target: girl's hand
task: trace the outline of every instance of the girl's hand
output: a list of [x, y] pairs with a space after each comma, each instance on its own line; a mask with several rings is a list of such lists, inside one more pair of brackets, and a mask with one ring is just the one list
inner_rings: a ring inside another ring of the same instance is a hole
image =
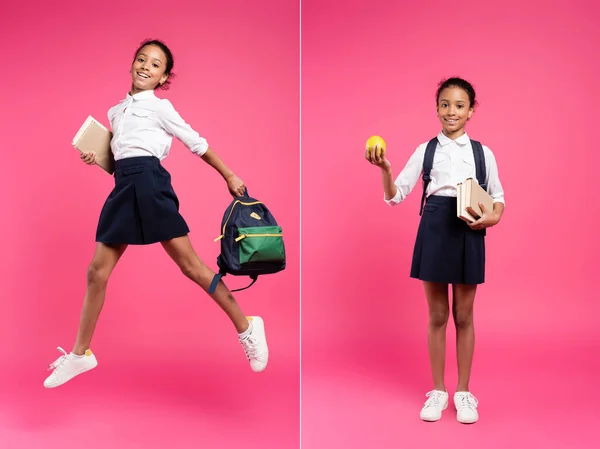
[[365, 156], [366, 160], [370, 162], [371, 164], [381, 168], [383, 170], [388, 170], [392, 167], [390, 163], [385, 157], [379, 146], [376, 146], [365, 149]]
[[244, 195], [245, 190], [245, 186], [242, 180], [233, 174], [227, 178], [227, 185], [230, 192], [234, 197], [239, 197]]
[[88, 153], [82, 153], [81, 152], [80, 157], [85, 164], [91, 165], [96, 164], [97, 160], [97, 156], [95, 152], [90, 152]]
[[481, 218], [472, 223], [469, 223], [470, 228], [474, 230], [480, 230], [486, 228], [491, 227], [497, 224], [499, 220], [498, 216], [492, 211], [487, 210], [483, 204], [479, 202], [479, 207], [481, 208], [482, 214]]

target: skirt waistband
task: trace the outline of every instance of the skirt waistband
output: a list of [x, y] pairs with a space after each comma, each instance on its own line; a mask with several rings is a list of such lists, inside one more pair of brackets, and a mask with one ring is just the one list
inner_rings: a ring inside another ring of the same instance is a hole
[[115, 161], [115, 169], [128, 168], [134, 166], [142, 166], [140, 165], [146, 166], [159, 165], [160, 161], [157, 157], [153, 156], [138, 156], [132, 157], [122, 159]]
[[427, 197], [426, 203], [429, 204], [433, 204], [443, 206], [448, 205], [448, 206], [452, 205], [456, 205], [457, 199], [457, 197], [453, 197], [434, 195], [430, 195], [432, 196]]

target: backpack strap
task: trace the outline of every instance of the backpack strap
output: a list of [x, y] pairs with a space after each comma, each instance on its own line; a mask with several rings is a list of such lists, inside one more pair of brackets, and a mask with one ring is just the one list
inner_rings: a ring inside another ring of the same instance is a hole
[[[223, 272], [220, 272], [216, 274], [215, 275], [212, 280], [208, 291], [209, 294], [214, 294], [218, 285], [218, 284], [222, 278], [227, 274]], [[248, 289], [249, 288], [257, 281], [258, 275], [250, 275], [252, 282], [246, 287], [234, 290], [231, 290], [232, 293]]]
[[422, 215], [424, 205], [426, 197], [426, 192], [429, 184], [431, 180], [430, 174], [432, 169], [435, 152], [438, 142], [437, 137], [430, 140], [427, 145], [425, 152], [423, 164], [423, 172], [422, 176], [423, 184], [423, 191], [421, 201], [421, 205], [419, 215]]
[[252, 282], [247, 286], [243, 288], [233, 290], [230, 292], [237, 292], [248, 289], [249, 288], [257, 281], [258, 275], [250, 275], [250, 277], [252, 280]]
[[476, 176], [479, 183], [483, 190], [487, 191], [486, 172], [486, 168], [484, 152], [482, 144], [479, 141], [471, 140], [474, 155], [474, 159], [476, 167]]
[[210, 294], [214, 294], [219, 283], [222, 277], [223, 277], [227, 274], [225, 273], [220, 271], [219, 273], [216, 273], [211, 282], [208, 292]]

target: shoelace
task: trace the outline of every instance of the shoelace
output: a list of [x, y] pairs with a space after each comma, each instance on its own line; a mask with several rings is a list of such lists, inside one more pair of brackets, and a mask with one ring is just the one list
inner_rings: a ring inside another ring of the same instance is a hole
[[428, 392], [425, 396], [429, 398], [425, 403], [425, 407], [437, 407], [441, 406], [442, 397], [444, 396], [443, 392], [436, 390], [435, 390]]
[[66, 351], [61, 347], [57, 347], [57, 348], [63, 355], [61, 356], [52, 363], [49, 366], [48, 370], [57, 369], [61, 367], [66, 360], [67, 355], [68, 355]]
[[475, 409], [477, 407], [478, 403], [477, 399], [470, 393], [466, 394], [463, 394], [459, 395], [459, 401], [458, 399], [457, 409], [461, 410], [467, 408], [471, 409]]
[[245, 339], [241, 340], [240, 341], [245, 352], [246, 356], [249, 360], [255, 359], [257, 358], [256, 351], [257, 341], [252, 338], [250, 336]]

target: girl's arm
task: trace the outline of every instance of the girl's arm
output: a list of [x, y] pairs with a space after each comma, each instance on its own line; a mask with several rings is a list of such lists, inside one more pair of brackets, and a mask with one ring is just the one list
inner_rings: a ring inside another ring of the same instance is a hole
[[245, 186], [242, 180], [237, 177], [225, 164], [213, 150], [209, 147], [202, 156], [202, 159], [219, 173], [227, 183], [229, 191], [236, 196], [242, 196], [245, 191]]
[[504, 203], [500, 202], [495, 202], [493, 206], [493, 211], [494, 217], [496, 224], [499, 222], [503, 214], [504, 210]]
[[488, 188], [487, 190], [493, 200], [493, 210], [489, 211], [480, 203], [480, 207], [482, 210], [482, 217], [469, 225], [473, 230], [478, 230], [497, 225], [501, 219], [505, 208], [504, 191], [499, 178], [497, 163], [495, 157], [489, 148], [484, 146], [486, 169], [486, 173]]
[[382, 179], [384, 191], [384, 201], [388, 202], [395, 198], [398, 192], [398, 188], [395, 183], [393, 176], [393, 172], [390, 164], [388, 167], [382, 167]]
[[186, 122], [174, 108], [170, 101], [163, 99], [157, 112], [157, 117], [160, 124], [164, 130], [181, 141], [188, 149], [199, 156], [203, 156], [208, 149], [208, 142]]
[[487, 176], [488, 192], [492, 197], [494, 201], [492, 213], [492, 226], [498, 224], [502, 217], [505, 205], [504, 202], [504, 191], [499, 178], [497, 162], [491, 150], [486, 151], [486, 160]]
[[203, 155], [201, 156], [204, 161], [213, 168], [226, 180], [231, 177], [235, 176], [232, 170], [228, 168], [225, 164], [213, 150], [209, 147]]
[[190, 125], [186, 123], [168, 100], [162, 100], [158, 116], [161, 124], [167, 132], [179, 139], [182, 143], [194, 153], [200, 156], [203, 160], [217, 171], [227, 183], [229, 191], [235, 196], [242, 196], [245, 190], [245, 186], [241, 179], [236, 176], [224, 163], [209, 146], [206, 140], [199, 135]]
[[420, 145], [409, 159], [405, 166], [394, 181], [391, 165], [385, 158], [375, 161], [376, 165], [380, 166], [382, 170], [382, 180], [384, 191], [384, 201], [391, 206], [395, 206], [403, 201], [413, 189], [418, 181], [419, 177], [422, 172], [423, 159], [426, 145]]

